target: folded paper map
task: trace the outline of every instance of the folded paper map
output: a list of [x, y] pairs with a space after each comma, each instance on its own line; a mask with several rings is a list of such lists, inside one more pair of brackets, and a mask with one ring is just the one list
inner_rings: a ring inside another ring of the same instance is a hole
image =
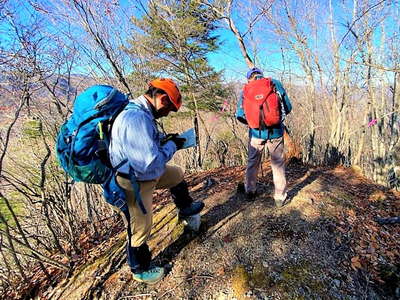
[[196, 134], [194, 128], [192, 128], [180, 134], [179, 137], [184, 138], [185, 138], [185, 142], [183, 145], [182, 149], [191, 148], [189, 147], [194, 147], [197, 145], [196, 140]]

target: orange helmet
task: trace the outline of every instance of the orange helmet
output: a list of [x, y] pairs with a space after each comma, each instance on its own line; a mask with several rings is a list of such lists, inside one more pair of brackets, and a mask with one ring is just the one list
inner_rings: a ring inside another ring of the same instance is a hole
[[162, 90], [166, 92], [170, 100], [174, 105], [176, 109], [173, 111], [178, 111], [182, 104], [181, 95], [179, 90], [177, 86], [172, 79], [166, 78], [159, 78], [150, 82], [149, 85]]

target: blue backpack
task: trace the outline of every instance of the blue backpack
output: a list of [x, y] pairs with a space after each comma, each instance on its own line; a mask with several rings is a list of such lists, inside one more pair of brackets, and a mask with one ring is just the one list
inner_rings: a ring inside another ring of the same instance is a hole
[[[129, 101], [127, 96], [110, 86], [104, 85], [95, 85], [90, 87], [77, 96], [74, 103], [72, 115], [61, 127], [57, 137], [56, 151], [58, 160], [66, 173], [72, 177], [74, 181], [78, 181], [95, 184], [102, 184], [103, 190], [103, 194], [107, 202], [118, 207], [122, 210], [127, 210], [126, 197], [122, 188], [117, 184], [115, 176], [116, 170], [127, 162], [127, 159], [123, 161], [117, 166], [113, 168], [110, 163], [108, 150], [112, 123], [120, 112], [126, 109], [141, 109], [138, 105]], [[135, 191], [135, 196], [143, 212], [146, 213], [140, 197], [139, 187], [132, 170], [130, 170], [131, 182]]]

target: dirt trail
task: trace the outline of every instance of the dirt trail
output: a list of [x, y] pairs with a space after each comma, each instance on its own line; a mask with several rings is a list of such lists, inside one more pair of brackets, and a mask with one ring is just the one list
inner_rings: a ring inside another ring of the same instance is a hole
[[400, 292], [400, 224], [379, 226], [374, 218], [400, 215], [400, 196], [365, 179], [352, 169], [337, 168], [333, 169], [310, 168], [297, 162], [290, 162], [287, 171], [292, 200], [289, 205], [277, 210], [270, 195], [272, 191], [272, 177], [267, 161], [263, 168], [263, 176], [259, 188], [261, 193], [254, 202], [248, 203], [242, 195], [236, 193], [237, 183], [242, 180], [244, 167], [218, 169], [193, 175], [188, 178], [191, 190], [195, 198], [204, 200], [206, 205], [202, 218], [203, 224], [199, 235], [185, 233], [166, 192], [160, 193], [156, 218], [155, 234], [150, 243], [154, 253], [156, 263], [166, 266], [168, 274], [161, 282], [153, 286], [147, 286], [131, 280], [129, 270], [124, 261], [124, 233], [102, 246], [102, 256], [95, 257], [52, 290], [43, 294], [54, 299], [270, 299], [395, 299]]

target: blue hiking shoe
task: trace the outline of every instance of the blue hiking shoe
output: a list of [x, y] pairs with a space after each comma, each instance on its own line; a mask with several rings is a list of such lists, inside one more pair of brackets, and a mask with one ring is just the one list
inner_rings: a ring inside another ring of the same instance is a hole
[[154, 284], [158, 282], [163, 278], [164, 274], [164, 268], [160, 267], [151, 267], [149, 270], [136, 273], [133, 273], [133, 279], [139, 282], [142, 282], [148, 284]]
[[179, 214], [181, 217], [185, 217], [194, 215], [199, 214], [204, 207], [204, 203], [200, 201], [193, 201], [190, 206], [184, 208], [180, 208], [179, 210]]

